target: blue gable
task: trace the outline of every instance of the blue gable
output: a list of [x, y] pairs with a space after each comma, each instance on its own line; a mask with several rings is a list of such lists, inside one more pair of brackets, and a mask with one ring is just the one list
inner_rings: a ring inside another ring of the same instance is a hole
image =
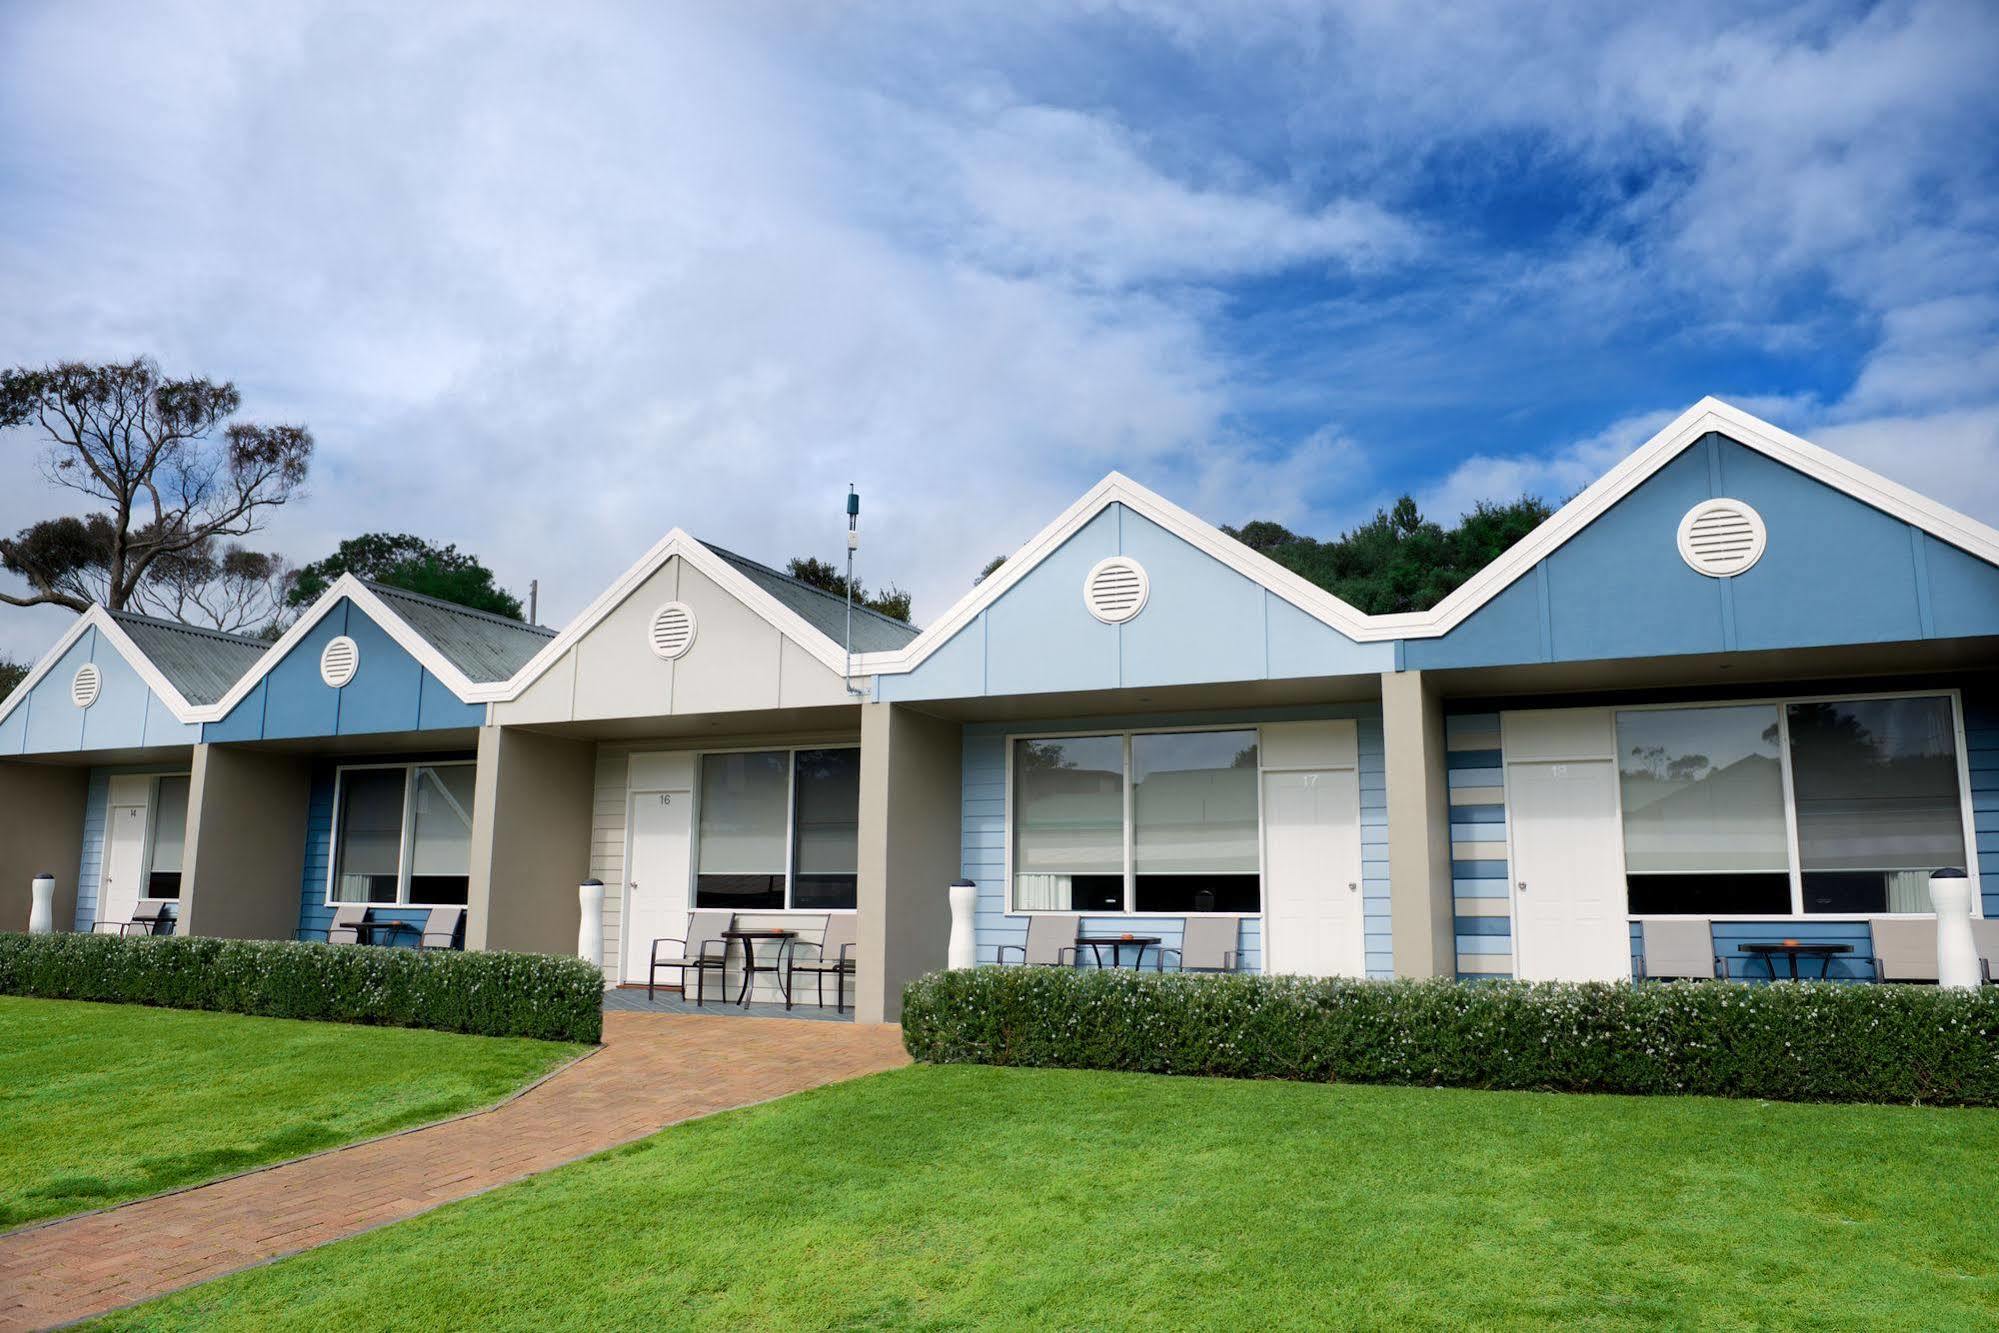
[[[484, 705], [464, 703], [411, 656], [366, 612], [344, 597], [317, 622], [224, 718], [203, 728], [204, 740], [226, 741], [366, 734], [480, 726], [484, 716]], [[320, 658], [328, 642], [343, 634], [355, 640], [359, 664], [352, 679], [340, 690], [328, 686], [320, 675]]]
[[[125, 749], [191, 744], [199, 738], [197, 725], [181, 723], [96, 625], [86, 630], [0, 724], [0, 755]], [[87, 662], [97, 665], [101, 681], [97, 700], [87, 709], [78, 709], [70, 696], [76, 671]]]
[[[1711, 433], [1680, 454], [1444, 637], [1405, 641], [1404, 663], [1418, 669], [1803, 647], [1999, 633], [1999, 570], [1834, 488], [1722, 436]], [[1725, 496], [1745, 501], [1761, 514], [1769, 537], [1764, 555], [1750, 570], [1730, 578], [1710, 578], [1688, 567], [1677, 551], [1680, 518], [1700, 500]]]

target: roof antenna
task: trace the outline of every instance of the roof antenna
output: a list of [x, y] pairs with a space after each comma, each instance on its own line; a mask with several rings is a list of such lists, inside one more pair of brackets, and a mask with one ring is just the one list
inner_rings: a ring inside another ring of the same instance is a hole
[[533, 625], [538, 625], [538, 579], [531, 579], [529, 593], [528, 624]]
[[854, 556], [859, 544], [858, 523], [861, 502], [851, 481], [846, 503], [846, 513], [848, 522], [845, 591], [846, 608], [845, 615], [845, 688], [850, 695], [858, 695], [852, 684], [852, 616], [854, 596]]

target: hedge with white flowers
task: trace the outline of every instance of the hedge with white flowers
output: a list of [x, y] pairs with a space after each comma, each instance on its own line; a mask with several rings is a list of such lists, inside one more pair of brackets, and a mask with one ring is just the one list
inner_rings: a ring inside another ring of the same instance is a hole
[[474, 1034], [594, 1042], [602, 1035], [602, 972], [579, 958], [506, 952], [454, 951], [180, 937], [125, 937], [85, 934], [0, 934], [0, 994], [235, 1012], [254, 1015], [434, 1029]]
[[1256, 1078], [1634, 1094], [1691, 1094], [1807, 1101], [1999, 1105], [1999, 986], [1969, 992], [1905, 985], [1710, 982], [1645, 984], [1315, 980], [1282, 977], [1163, 975], [1129, 971], [985, 967], [923, 976], [905, 988], [902, 1022], [906, 1047], [917, 1060]]

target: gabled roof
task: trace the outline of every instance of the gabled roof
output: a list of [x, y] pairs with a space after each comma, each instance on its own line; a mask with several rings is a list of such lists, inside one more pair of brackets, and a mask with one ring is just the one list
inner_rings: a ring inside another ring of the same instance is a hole
[[[845, 643], [847, 604], [844, 598], [715, 545], [701, 543], [836, 643]], [[899, 649], [917, 636], [918, 628], [857, 603], [852, 606], [852, 648], [857, 653]]]
[[364, 585], [392, 608], [404, 622], [421, 635], [472, 682], [486, 684], [507, 681], [556, 635], [556, 630], [533, 625], [382, 584], [364, 581]]
[[121, 627], [142, 653], [153, 662], [190, 705], [214, 704], [262, 655], [269, 646], [267, 641], [124, 611], [113, 611], [106, 614]]
[[1995, 565], [1999, 565], [1999, 532], [1711, 396], [1697, 403], [1435, 607], [1421, 612], [1369, 616], [1119, 473], [1108, 475], [928, 628], [900, 649], [857, 656], [853, 669], [859, 675], [899, 674], [913, 670], [1109, 505], [1125, 505], [1358, 643], [1439, 637], [1445, 635], [1701, 438], [1716, 432]]

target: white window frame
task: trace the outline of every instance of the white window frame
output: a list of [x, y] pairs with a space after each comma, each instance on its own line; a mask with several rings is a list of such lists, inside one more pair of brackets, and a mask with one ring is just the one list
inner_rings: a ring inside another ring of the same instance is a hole
[[[1143, 727], [1087, 727], [1062, 730], [1026, 729], [1004, 733], [1004, 823], [1003, 856], [1006, 916], [1079, 915], [1087, 917], [1130, 917], [1150, 920], [1213, 916], [1260, 920], [1263, 908], [1250, 912], [1138, 911], [1135, 907], [1135, 785], [1132, 779], [1132, 737], [1143, 735], [1210, 733], [1249, 731], [1257, 736], [1256, 802], [1257, 822], [1257, 870], [1260, 904], [1267, 892], [1263, 799], [1264, 750], [1261, 721]], [[1019, 740], [1057, 740], [1080, 737], [1119, 737], [1122, 741], [1123, 783], [1123, 906], [1119, 909], [1022, 909], [1015, 904], [1014, 846], [1015, 842], [1015, 748]]]
[[[1788, 717], [1789, 705], [1811, 703], [1841, 703], [1942, 697], [1950, 702], [1960, 801], [1960, 825], [1971, 892], [1972, 916], [1983, 917], [1983, 909], [1975, 823], [1961, 690], [1953, 688], [1750, 697], [1610, 706], [1614, 740], [1617, 715], [1624, 713], [1757, 706], [1773, 706], [1777, 712], [1779, 760], [1784, 800], [1791, 910], [1788, 914], [1762, 913], [1723, 917], [1696, 913], [1638, 914], [1629, 912], [1627, 883], [1627, 921], [1670, 920], [1837, 922], [1866, 922], [1887, 917], [1915, 920], [1934, 919], [1934, 912], [1808, 913], [1804, 912], [1801, 861], [1798, 835]], [[1622, 781], [1617, 784], [1620, 850], [1623, 837]], [[1621, 762], [1621, 755], [1613, 753], [1613, 762]]]
[[[324, 905], [330, 907], [362, 905], [390, 909], [408, 908], [426, 910], [441, 907], [461, 907], [470, 905], [414, 902], [410, 900], [411, 858], [414, 833], [415, 770], [425, 768], [476, 767], [476, 760], [413, 760], [397, 762], [361, 763], [338, 766], [335, 771], [335, 794], [329, 840]], [[334, 887], [340, 861], [340, 841], [346, 791], [345, 776], [348, 772], [402, 770], [405, 775], [397, 881], [397, 899], [392, 903], [348, 903], [334, 898]], [[469, 865], [468, 861], [468, 900], [469, 896]]]
[[699, 908], [700, 878], [700, 827], [704, 760], [711, 755], [779, 752], [786, 755], [785, 868], [783, 872], [785, 904], [781, 907], [742, 909], [742, 915], [804, 915], [809, 916], [850, 915], [858, 912], [858, 864], [856, 868], [857, 905], [853, 908], [798, 907], [792, 904], [795, 875], [796, 787], [796, 755], [801, 752], [832, 750], [861, 750], [857, 741], [815, 744], [749, 745], [695, 751], [694, 756], [689, 868], [688, 903], [691, 910], [724, 910]]

